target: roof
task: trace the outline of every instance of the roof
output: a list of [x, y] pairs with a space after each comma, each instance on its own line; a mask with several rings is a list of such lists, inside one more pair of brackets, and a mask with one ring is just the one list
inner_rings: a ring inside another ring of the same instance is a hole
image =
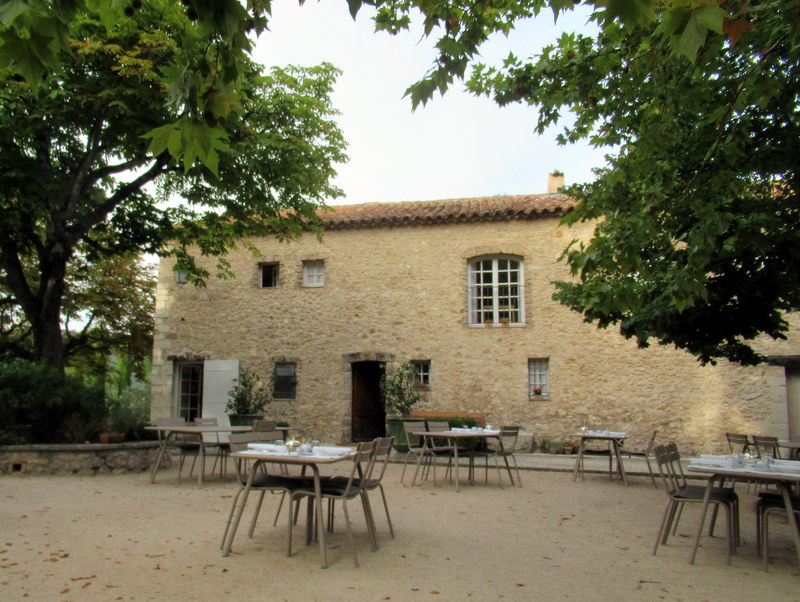
[[576, 202], [572, 197], [558, 193], [525, 195], [505, 195], [459, 199], [389, 203], [370, 203], [354, 205], [333, 206], [319, 214], [326, 230], [458, 223], [529, 220], [547, 217], [560, 217], [574, 207]]

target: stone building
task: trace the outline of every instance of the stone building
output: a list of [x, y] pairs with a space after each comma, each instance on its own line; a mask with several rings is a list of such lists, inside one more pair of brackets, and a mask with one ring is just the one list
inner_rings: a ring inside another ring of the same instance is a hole
[[573, 204], [565, 195], [554, 193], [407, 203], [341, 206], [324, 215], [324, 241], [310, 235], [288, 243], [265, 238], [249, 241], [261, 252], [259, 257], [244, 249], [228, 257], [237, 277], [227, 280], [210, 278], [205, 289], [176, 282], [171, 261], [162, 261], [159, 276], [152, 385], [152, 416], [217, 416], [224, 422], [227, 393], [241, 366], [255, 371], [275, 391], [268, 416], [289, 422], [301, 434], [342, 442], [371, 438], [384, 432], [384, 412], [377, 382], [382, 371], [412, 359], [418, 365], [425, 410], [479, 412], [493, 425], [519, 424], [528, 435], [568, 441], [580, 425], [632, 425], [635, 443], [642, 443], [655, 428], [662, 440], [675, 440], [687, 451], [722, 449], [725, 431], [800, 436], [799, 373], [791, 359], [800, 355], [799, 339], [762, 343], [774, 361], [751, 369], [725, 363], [702, 368], [692, 356], [671, 348], [640, 349], [613, 330], [599, 330], [552, 300], [552, 281], [569, 277], [558, 257], [570, 239], [590, 237], [591, 225], [566, 228], [558, 220]]

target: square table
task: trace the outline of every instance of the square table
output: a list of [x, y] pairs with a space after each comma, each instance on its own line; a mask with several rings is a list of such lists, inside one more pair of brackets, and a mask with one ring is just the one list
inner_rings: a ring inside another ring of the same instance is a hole
[[[579, 448], [573, 473], [573, 481], [575, 481], [579, 473], [583, 474], [582, 463], [585, 450], [585, 442], [588, 440], [594, 440], [607, 441], [612, 447], [614, 456], [617, 461], [617, 471], [622, 482], [626, 485], [628, 485], [622, 459], [620, 453], [620, 445], [623, 440], [627, 438], [627, 433], [623, 432], [586, 430], [575, 434], [580, 439]], [[613, 475], [610, 465], [609, 470], [610, 477]]]
[[[454, 465], [456, 488], [456, 492], [460, 491], [459, 480], [458, 443], [459, 440], [474, 438], [484, 438], [482, 439], [494, 438], [498, 440], [501, 450], [503, 450], [503, 445], [500, 430], [495, 430], [479, 429], [475, 430], [467, 429], [453, 429], [448, 431], [422, 432], [413, 434], [423, 437], [423, 450], [433, 447], [432, 440], [441, 438], [452, 442], [454, 451]], [[412, 486], [414, 486], [425, 452], [423, 451], [419, 456], [418, 462], [412, 482]], [[512, 484], [514, 482], [510, 466], [506, 458], [506, 464]]]
[[796, 518], [792, 508], [791, 495], [791, 486], [800, 484], [800, 471], [794, 470], [782, 469], [778, 463], [767, 469], [756, 465], [729, 466], [728, 457], [732, 460], [733, 456], [720, 456], [714, 457], [705, 456], [691, 459], [688, 469], [693, 472], [709, 475], [704, 497], [700, 521], [696, 532], [689, 563], [694, 563], [702, 532], [714, 480], [726, 478], [749, 481], [753, 480], [778, 485], [782, 497], [795, 544], [798, 561], [800, 563], [800, 536]]
[[[227, 537], [223, 544], [223, 556], [228, 556], [258, 468], [261, 463], [269, 463], [283, 465], [297, 465], [306, 468], [310, 468], [313, 474], [315, 515], [319, 521], [323, 515], [322, 508], [322, 498], [319, 466], [332, 464], [351, 458], [355, 455], [355, 449], [350, 447], [336, 446], [316, 446], [312, 454], [288, 453], [284, 447], [272, 444], [261, 444], [253, 443], [247, 451], [230, 453], [230, 457], [236, 459], [244, 459], [253, 461], [248, 474], [248, 479], [238, 507], [234, 509], [233, 521], [228, 531]], [[325, 528], [320, 528], [318, 532], [319, 538], [319, 548], [322, 561], [322, 568], [328, 568]], [[306, 528], [311, 530], [313, 521], [309, 520]], [[234, 504], [238, 501], [234, 497]]]
[[[219, 433], [248, 432], [252, 431], [252, 426], [229, 426], [209, 425], [187, 424], [183, 425], [169, 425], [147, 426], [145, 430], [156, 431], [165, 434], [161, 439], [161, 443], [156, 460], [151, 470], [151, 477], [150, 482], [154, 483], [155, 479], [168, 445], [170, 438], [173, 438], [179, 434], [200, 434], [202, 440], [202, 434], [209, 433]], [[202, 486], [204, 477], [205, 467], [205, 444], [199, 443], [199, 451], [201, 462], [198, 478], [198, 486]]]

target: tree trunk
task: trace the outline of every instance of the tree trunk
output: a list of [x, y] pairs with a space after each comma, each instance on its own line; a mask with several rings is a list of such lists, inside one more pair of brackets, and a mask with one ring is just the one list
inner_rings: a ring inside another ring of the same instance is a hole
[[44, 363], [63, 371], [64, 367], [64, 347], [60, 322], [60, 304], [56, 304], [55, 311], [42, 311], [38, 319], [33, 320], [34, 360]]

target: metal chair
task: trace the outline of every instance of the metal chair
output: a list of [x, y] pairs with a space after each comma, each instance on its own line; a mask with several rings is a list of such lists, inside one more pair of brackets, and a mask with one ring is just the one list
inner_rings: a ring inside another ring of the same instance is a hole
[[[275, 475], [268, 473], [263, 463], [261, 469], [254, 477], [251, 490], [259, 491], [260, 495], [251, 522], [247, 536], [252, 537], [266, 491], [278, 492], [282, 494], [276, 514], [274, 526], [280, 513], [285, 495], [294, 490], [307, 484], [309, 478], [289, 476], [285, 474]], [[247, 461], [238, 457], [235, 465], [237, 482], [240, 487], [233, 500], [222, 540], [221, 548], [223, 548], [240, 497], [246, 486], [248, 479]], [[231, 433], [229, 441], [231, 452], [246, 451], [249, 443], [267, 441], [266, 433], [244, 432], [246, 433]]]
[[[506, 467], [512, 486], [515, 484], [510, 465], [507, 459], [511, 458], [517, 477], [517, 485], [521, 487], [521, 477], [515, 454], [520, 428], [519, 426], [501, 426], [499, 435], [500, 441], [499, 447], [496, 449], [489, 450], [488, 455], [494, 457], [499, 479], [502, 484], [502, 473], [499, 463], [500, 457], [504, 460]], [[487, 457], [486, 480], [488, 483], [488, 459]]]
[[[687, 486], [680, 462], [680, 456], [677, 452], [677, 447], [670, 443], [670, 446], [658, 445], [654, 447], [654, 454], [661, 478], [666, 490], [669, 500], [664, 512], [656, 541], [653, 550], [653, 555], [657, 554], [658, 545], [667, 545], [670, 530], [675, 531], [680, 517], [680, 512], [686, 503], [700, 503], [704, 502], [705, 487]], [[715, 488], [711, 492], [710, 503], [724, 507], [726, 513], [728, 564], [738, 542], [738, 496], [732, 488]], [[713, 535], [714, 523], [713, 517], [709, 529], [709, 535]]]
[[[340, 500], [343, 508], [348, 537], [351, 547], [355, 566], [359, 567], [347, 502], [357, 497], [361, 498], [369, 537], [373, 551], [377, 551], [377, 539], [374, 532], [374, 521], [363, 487], [362, 475], [369, 474], [376, 441], [360, 442], [353, 457], [353, 465], [349, 475], [346, 479], [324, 478], [320, 480], [322, 497], [332, 502]], [[302, 497], [309, 498], [306, 529], [306, 543], [310, 543], [313, 528], [322, 517], [314, 516], [312, 500], [316, 495], [313, 481], [307, 480], [304, 485], [291, 491], [290, 498], [292, 503], [299, 503]], [[292, 532], [294, 520], [290, 511], [288, 523], [289, 528], [287, 556], [292, 556]], [[332, 531], [332, 521], [333, 513], [329, 510], [328, 517], [328, 530]]]
[[277, 424], [277, 420], [267, 419], [258, 419], [253, 422], [253, 432], [269, 432], [274, 431]]
[[620, 447], [620, 455], [628, 457], [639, 457], [645, 459], [651, 481], [654, 487], [658, 487], [650, 462], [650, 458], [654, 447], [657, 434], [657, 431], [654, 431], [645, 450], [643, 451], [634, 451], [626, 449], [622, 443]]
[[732, 433], [726, 432], [726, 437], [732, 454], [742, 453], [747, 452], [750, 448], [751, 443], [747, 435], [743, 434]]
[[423, 446], [419, 433], [428, 431], [425, 422], [417, 421], [403, 421], [403, 432], [406, 438], [405, 442], [409, 450], [404, 461], [403, 468], [401, 475], [401, 483], [403, 482], [408, 460], [412, 457], [417, 457], [419, 463], [423, 463], [423, 479], [433, 467], [434, 485], [436, 482], [436, 458], [445, 456], [451, 459], [452, 455], [452, 448], [448, 447]]
[[781, 459], [781, 454], [779, 448], [780, 447], [778, 438], [773, 436], [753, 435], [752, 438], [754, 445], [759, 455], [763, 457], [768, 455], [775, 459]]

